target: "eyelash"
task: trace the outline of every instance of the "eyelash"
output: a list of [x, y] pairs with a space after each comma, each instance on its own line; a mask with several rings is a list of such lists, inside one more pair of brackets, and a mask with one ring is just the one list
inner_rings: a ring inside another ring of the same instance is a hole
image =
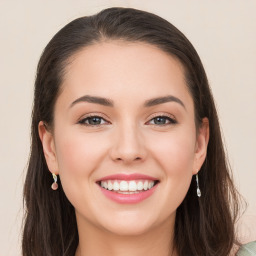
[[[158, 114], [157, 116], [157, 114], [153, 116], [150, 120], [150, 121], [160, 117], [160, 118], [164, 118], [168, 120], [169, 122], [169, 123], [161, 125], [160, 126], [172, 125], [177, 124], [177, 122], [172, 116], [168, 115], [160, 114], [160, 115]], [[158, 126], [160, 125], [154, 124], [152, 125]]]
[[[106, 125], [104, 124], [95, 124], [97, 125], [89, 124], [84, 123], [88, 120], [95, 118], [100, 118], [106, 121], [107, 122], [102, 116], [98, 115], [91, 114], [87, 116], [78, 122], [78, 123], [82, 125], [94, 127], [98, 127], [102, 125]], [[172, 116], [166, 115], [158, 115], [160, 114], [153, 116], [150, 120], [150, 121], [160, 117], [160, 118], [164, 118], [168, 120], [170, 123], [160, 125], [156, 124], [152, 124], [155, 126], [162, 126], [173, 125], [177, 124], [177, 122]]]

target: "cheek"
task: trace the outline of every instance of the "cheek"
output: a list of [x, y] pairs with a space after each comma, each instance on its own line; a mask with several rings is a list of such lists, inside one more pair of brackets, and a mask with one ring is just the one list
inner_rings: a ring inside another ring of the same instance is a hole
[[[80, 202], [87, 200], [87, 196], [93, 184], [92, 179], [94, 171], [97, 169], [99, 164], [100, 164], [103, 150], [99, 143], [97, 136], [81, 136], [81, 134], [73, 132], [69, 132], [62, 130], [62, 132], [56, 133], [62, 135], [56, 138], [56, 148], [59, 171], [61, 181], [63, 189], [66, 195], [69, 200], [74, 206], [78, 206]], [[82, 190], [85, 193], [81, 193]]]
[[81, 136], [71, 132], [66, 134], [56, 142], [57, 146], [57, 154], [60, 173], [68, 173], [80, 176], [88, 175], [92, 171], [96, 168], [96, 165], [99, 161], [101, 154], [102, 147], [99, 145], [99, 141], [94, 138], [96, 136]]
[[195, 151], [195, 141], [193, 138], [193, 134], [190, 136], [175, 134], [177, 135], [172, 137], [171, 135], [169, 139], [164, 139], [159, 141], [156, 147], [155, 145], [153, 154], [157, 160], [163, 171], [163, 183], [166, 193], [163, 193], [163, 201], [168, 205], [168, 209], [176, 209], [181, 203], [186, 195], [190, 185], [191, 181], [194, 163]]
[[192, 171], [195, 154], [195, 141], [193, 137], [183, 135], [175, 134], [175, 136], [171, 136], [166, 138], [158, 139], [158, 143], [154, 145], [153, 150], [153, 154], [157, 157], [155, 157], [162, 166], [163, 170], [165, 170], [165, 175], [177, 175], [179, 176], [187, 172]]

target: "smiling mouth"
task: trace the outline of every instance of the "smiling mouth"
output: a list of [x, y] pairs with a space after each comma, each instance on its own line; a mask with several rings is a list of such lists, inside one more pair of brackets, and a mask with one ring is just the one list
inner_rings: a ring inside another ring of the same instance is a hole
[[104, 181], [99, 181], [96, 183], [104, 189], [113, 192], [121, 194], [132, 194], [141, 193], [151, 189], [160, 182], [158, 181], [160, 180], [128, 180], [130, 181], [122, 180], [102, 180]]

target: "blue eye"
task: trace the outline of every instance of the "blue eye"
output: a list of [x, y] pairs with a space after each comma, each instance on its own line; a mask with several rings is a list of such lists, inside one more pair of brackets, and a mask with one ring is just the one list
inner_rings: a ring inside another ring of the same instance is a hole
[[79, 121], [79, 123], [87, 126], [96, 126], [104, 124], [100, 122], [103, 120], [105, 121], [106, 120], [99, 116], [90, 116], [88, 117], [87, 117]]
[[[155, 117], [149, 121], [154, 120], [154, 122], [155, 120], [154, 125], [158, 125], [162, 126], [160, 125], [164, 126], [162, 125], [176, 124], [177, 122], [176, 120], [170, 117], [166, 116], [157, 116]], [[165, 122], [168, 121], [168, 123]]]
[[[89, 116], [80, 120], [78, 123], [87, 126], [98, 126], [106, 124], [107, 122], [103, 117], [95, 115], [93, 116], [94, 115], [90, 116]], [[161, 115], [153, 118], [148, 122], [150, 122], [154, 121], [153, 125], [162, 126], [176, 124], [177, 122], [176, 120], [168, 116]], [[102, 122], [103, 120], [103, 124]]]

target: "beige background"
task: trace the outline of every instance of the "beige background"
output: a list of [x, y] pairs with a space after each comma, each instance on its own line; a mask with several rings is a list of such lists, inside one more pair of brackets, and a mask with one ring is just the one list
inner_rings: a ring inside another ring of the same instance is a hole
[[249, 207], [243, 218], [242, 235], [244, 240], [256, 239], [256, 156], [255, 152], [256, 144], [256, 14], [256, 0], [225, 0], [221, 1], [199, 0], [155, 1], [151, 0], [123, 1], [92, 0], [88, 1], [26, 0], [0, 0], [0, 107], [0, 232], [0, 256], [20, 255], [20, 231], [22, 212], [22, 187], [27, 159], [29, 154], [30, 140], [29, 131], [35, 69], [41, 52], [53, 35], [66, 24], [77, 17], [96, 13], [106, 7], [119, 6], [133, 7], [156, 13], [170, 21], [185, 34], [196, 48], [205, 66], [216, 102], [225, 139], [226, 146], [229, 153], [230, 163], [233, 168], [236, 182], [241, 192], [249, 203]]

